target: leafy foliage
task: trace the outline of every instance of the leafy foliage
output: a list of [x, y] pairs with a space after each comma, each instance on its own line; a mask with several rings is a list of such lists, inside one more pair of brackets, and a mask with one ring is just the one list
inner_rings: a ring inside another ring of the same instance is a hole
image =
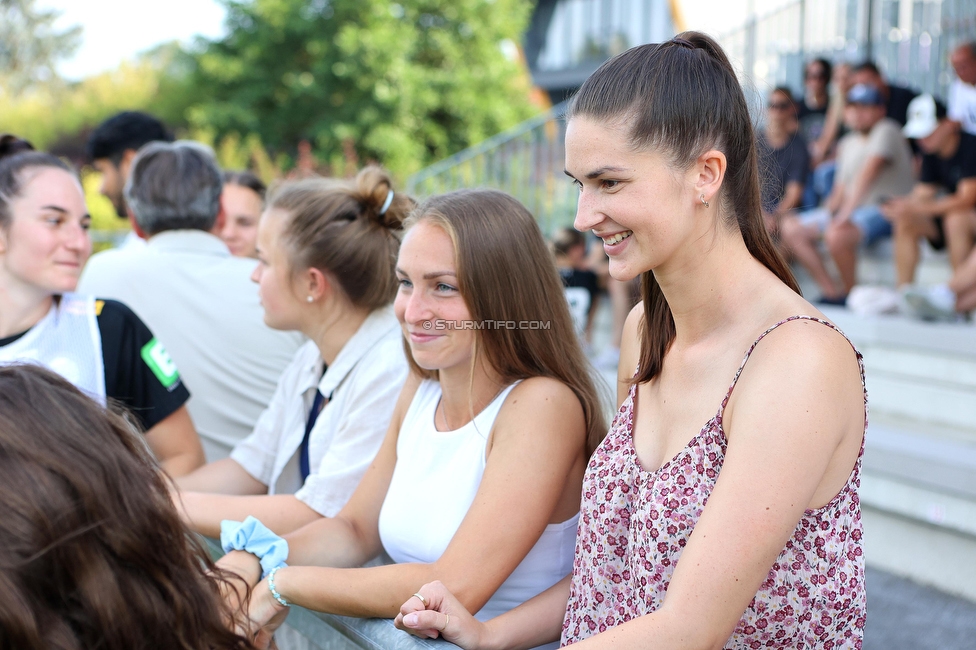
[[254, 133], [274, 151], [292, 151], [300, 140], [308, 140], [334, 169], [342, 166], [351, 148], [361, 160], [379, 160], [397, 174], [407, 174], [499, 132], [531, 115], [528, 78], [513, 58], [502, 51], [506, 42], [512, 51], [527, 23], [532, 4], [521, 0], [403, 0], [398, 4], [383, 0], [224, 0], [228, 9], [228, 36], [205, 44], [197, 57], [192, 79], [197, 99], [186, 113], [192, 126], [211, 129], [219, 137], [233, 133]]
[[53, 25], [61, 12], [36, 8], [36, 0], [0, 0], [0, 88], [7, 94], [18, 93], [41, 81], [56, 80], [57, 76], [54, 66], [59, 59], [71, 55], [80, 44], [81, 27], [77, 26], [61, 31], [55, 30]]
[[[187, 57], [173, 44], [162, 46], [132, 62], [124, 62], [115, 70], [96, 75], [74, 84], [53, 83], [37, 84], [16, 95], [0, 94], [0, 113], [3, 131], [14, 133], [30, 141], [40, 149], [55, 147], [58, 153], [66, 153], [73, 156], [81, 150], [88, 131], [105, 119], [121, 110], [148, 110], [170, 125], [183, 124], [187, 103]], [[72, 141], [66, 149], [62, 145], [65, 140]]]

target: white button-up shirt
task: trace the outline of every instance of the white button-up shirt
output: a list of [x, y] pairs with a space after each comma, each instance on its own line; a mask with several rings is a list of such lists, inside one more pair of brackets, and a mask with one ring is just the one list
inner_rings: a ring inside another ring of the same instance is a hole
[[[269, 407], [261, 415], [251, 435], [236, 446], [231, 455], [246, 471], [269, 488], [269, 494], [293, 494], [323, 516], [331, 517], [337, 514], [349, 499], [378, 450], [389, 426], [397, 399], [408, 372], [400, 327], [390, 306], [372, 312], [322, 375], [324, 364], [317, 346], [311, 341], [302, 346], [282, 375]], [[316, 388], [329, 399], [318, 416], [309, 438], [309, 476], [302, 486], [299, 468], [299, 453]]]

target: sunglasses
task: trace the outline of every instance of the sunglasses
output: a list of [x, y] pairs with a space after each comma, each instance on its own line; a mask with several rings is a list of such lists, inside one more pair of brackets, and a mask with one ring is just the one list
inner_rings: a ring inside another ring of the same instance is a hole
[[771, 102], [766, 106], [771, 110], [787, 110], [792, 108], [792, 104], [788, 102]]

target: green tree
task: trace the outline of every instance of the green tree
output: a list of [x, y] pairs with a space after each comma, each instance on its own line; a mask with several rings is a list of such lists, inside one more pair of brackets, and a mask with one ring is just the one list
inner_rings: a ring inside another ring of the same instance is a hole
[[111, 115], [122, 110], [148, 110], [174, 128], [183, 125], [188, 100], [180, 78], [169, 75], [157, 60], [143, 57], [133, 62], [124, 62], [115, 70], [98, 74], [72, 84], [53, 83], [36, 84], [25, 91], [13, 94], [0, 93], [0, 130], [13, 133], [30, 141], [41, 150], [56, 146], [65, 139], [86, 138], [86, 132]]
[[213, 129], [218, 137], [231, 133], [256, 133], [272, 150], [292, 150], [300, 140], [310, 140], [320, 157], [337, 169], [353, 148], [360, 160], [378, 160], [397, 174], [407, 174], [491, 136], [531, 115], [528, 76], [513, 56], [504, 53], [506, 43], [512, 51], [526, 26], [532, 4], [523, 0], [403, 0], [398, 4], [383, 0], [226, 0], [228, 36], [202, 45], [192, 77], [199, 100], [186, 113], [192, 126]]
[[56, 30], [53, 25], [61, 13], [55, 10], [36, 8], [36, 0], [0, 0], [0, 88], [7, 93], [18, 93], [38, 82], [48, 82], [58, 78], [55, 67], [58, 60], [74, 53], [80, 43], [82, 27], [76, 26], [63, 30]]

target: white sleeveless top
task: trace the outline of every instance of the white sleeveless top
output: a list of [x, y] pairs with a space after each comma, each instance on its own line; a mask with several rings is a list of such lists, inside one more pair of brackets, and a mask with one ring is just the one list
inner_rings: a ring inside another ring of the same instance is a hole
[[9, 364], [17, 362], [35, 363], [57, 373], [104, 406], [106, 401], [105, 375], [100, 332], [97, 324], [94, 297], [67, 293], [54, 304], [46, 315], [26, 333], [14, 342], [0, 348], [0, 364]]
[[[496, 417], [509, 393], [517, 383], [506, 388], [480, 413], [469, 423], [454, 431], [436, 431], [433, 415], [441, 397], [441, 387], [437, 381], [425, 380], [420, 385], [404, 418], [397, 444], [397, 463], [379, 518], [379, 533], [384, 548], [396, 563], [437, 561], [447, 547], [473, 502], [485, 469], [485, 448]], [[578, 515], [562, 523], [548, 525], [533, 548], [475, 617], [487, 620], [508, 611], [552, 586], [572, 571]], [[416, 494], [437, 494], [435, 512], [418, 525], [416, 511]]]

